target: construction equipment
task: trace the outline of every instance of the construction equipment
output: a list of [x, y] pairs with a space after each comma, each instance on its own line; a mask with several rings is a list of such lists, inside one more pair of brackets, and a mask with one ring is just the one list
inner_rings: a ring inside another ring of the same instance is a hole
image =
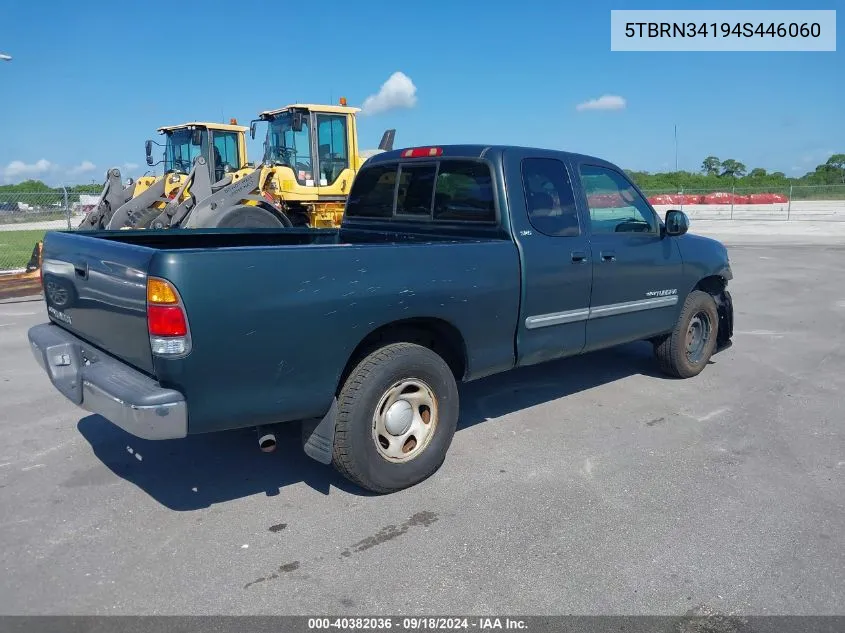
[[24, 271], [12, 273], [0, 273], [0, 300], [40, 294], [42, 292], [41, 269], [43, 241], [37, 241], [34, 247], [29, 261]]
[[[192, 122], [159, 128], [158, 133], [165, 135], [164, 154], [164, 174], [158, 177], [145, 176], [124, 185], [119, 168], [108, 169], [105, 183], [96, 206], [79, 225], [79, 229], [99, 229], [144, 228], [172, 201], [181, 202], [192, 194], [186, 184], [196, 158], [202, 157], [208, 181], [225, 185], [232, 181], [232, 176], [240, 172], [247, 173], [252, 170], [247, 161], [245, 134], [248, 128], [237, 124], [234, 118], [229, 124], [206, 122]], [[155, 164], [152, 153], [153, 140], [146, 140], [146, 162], [151, 166]]]
[[[196, 156], [191, 170], [174, 199], [166, 204], [159, 215], [145, 226], [152, 229], [173, 228], [246, 227], [267, 228], [284, 226], [339, 227], [352, 181], [363, 163], [373, 154], [392, 149], [395, 130], [386, 131], [377, 150], [359, 151], [356, 114], [361, 109], [347, 106], [344, 98], [339, 105], [294, 104], [279, 109], [262, 112], [250, 125], [250, 136], [255, 139], [256, 123], [267, 122], [263, 163], [253, 170], [240, 170], [224, 181], [214, 182], [210, 179], [206, 156]], [[190, 195], [184, 192], [190, 186]]]

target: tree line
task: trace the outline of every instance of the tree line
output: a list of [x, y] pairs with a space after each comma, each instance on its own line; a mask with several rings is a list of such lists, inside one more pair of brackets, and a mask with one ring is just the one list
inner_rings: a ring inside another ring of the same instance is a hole
[[702, 162], [699, 172], [682, 171], [672, 172], [653, 172], [630, 170], [625, 170], [631, 179], [643, 190], [711, 189], [752, 188], [756, 189], [771, 188], [783, 188], [792, 185], [845, 185], [845, 153], [832, 154], [828, 160], [802, 176], [790, 178], [780, 171], [771, 172], [759, 167], [749, 170], [745, 164], [733, 158], [721, 159], [715, 156], [708, 156]]
[[[5, 193], [24, 193], [63, 194], [65, 190], [61, 187], [52, 187], [39, 180], [31, 179], [14, 184], [0, 185], [0, 192]], [[68, 194], [99, 194], [103, 188], [103, 184], [79, 184], [66, 187]]]
[[[845, 153], [837, 153], [811, 171], [800, 177], [789, 178], [781, 171], [770, 172], [760, 167], [749, 170], [745, 164], [733, 158], [721, 159], [715, 156], [708, 156], [702, 162], [699, 172], [682, 171], [672, 172], [653, 172], [630, 170], [624, 170], [640, 188], [646, 190], [709, 189], [713, 190], [728, 188], [753, 188], [757, 189], [769, 187], [783, 188], [792, 185], [845, 185]], [[29, 193], [63, 194], [64, 190], [60, 187], [51, 187], [39, 180], [28, 180], [16, 184], [0, 185], [0, 194]], [[100, 194], [103, 184], [78, 184], [67, 188], [68, 194]]]

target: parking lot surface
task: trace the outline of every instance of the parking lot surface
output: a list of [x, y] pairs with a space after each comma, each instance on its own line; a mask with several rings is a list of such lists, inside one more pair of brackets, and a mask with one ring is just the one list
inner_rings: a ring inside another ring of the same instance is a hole
[[390, 496], [369, 496], [302, 454], [295, 427], [282, 434], [277, 452], [261, 454], [253, 430], [160, 443], [139, 440], [73, 406], [54, 390], [27, 350], [26, 329], [46, 319], [43, 302], [4, 303], [0, 307], [0, 608], [3, 614], [656, 614], [681, 615], [696, 607], [745, 614], [844, 614], [845, 603], [845, 250], [824, 244], [804, 246], [761, 244], [731, 246], [736, 324], [734, 346], [716, 357], [701, 376], [681, 382], [657, 374], [648, 344], [638, 344], [513, 372], [463, 386], [461, 423], [442, 470], [421, 485]]

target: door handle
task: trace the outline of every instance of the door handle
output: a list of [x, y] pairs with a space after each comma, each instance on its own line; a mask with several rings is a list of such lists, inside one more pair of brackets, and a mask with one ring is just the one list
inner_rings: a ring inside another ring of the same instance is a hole
[[603, 251], [605, 252], [601, 252], [601, 258], [603, 262], [614, 262], [616, 259], [615, 253], [610, 251]]
[[585, 262], [587, 259], [586, 253], [581, 251], [573, 251], [571, 254], [571, 259], [573, 263], [578, 263]]

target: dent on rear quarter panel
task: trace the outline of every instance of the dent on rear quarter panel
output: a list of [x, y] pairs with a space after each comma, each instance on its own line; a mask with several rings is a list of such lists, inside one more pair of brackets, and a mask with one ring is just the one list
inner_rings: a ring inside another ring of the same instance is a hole
[[173, 252], [156, 259], [154, 273], [174, 281], [184, 301], [192, 333], [193, 351], [183, 360], [158, 362], [161, 380], [185, 394], [189, 404], [189, 433], [195, 433], [321, 416], [328, 410], [340, 375], [351, 353], [369, 332], [389, 322], [414, 317], [436, 317], [454, 324], [465, 338], [471, 374], [477, 376], [511, 367], [513, 360], [513, 339], [519, 303], [519, 264], [514, 243], [504, 240], [453, 243], [275, 247], [250, 249]]

